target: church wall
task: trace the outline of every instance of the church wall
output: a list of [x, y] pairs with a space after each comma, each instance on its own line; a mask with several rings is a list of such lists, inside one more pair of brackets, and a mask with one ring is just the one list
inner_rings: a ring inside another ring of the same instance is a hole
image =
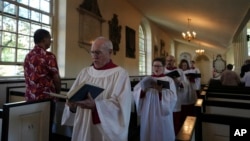
[[[105, 21], [102, 25], [102, 36], [109, 38], [109, 26], [108, 21], [112, 20], [113, 14], [118, 15], [118, 21], [120, 26], [122, 27], [121, 32], [121, 40], [119, 46], [120, 50], [116, 52], [116, 55], [113, 54], [112, 57], [113, 62], [123, 67], [128, 71], [129, 75], [138, 75], [138, 66], [139, 58], [138, 39], [139, 25], [146, 19], [143, 15], [126, 1], [122, 0], [111, 0], [109, 1], [97, 0], [102, 17]], [[64, 77], [76, 77], [76, 76], [82, 68], [87, 66], [91, 64], [91, 59], [89, 54], [84, 48], [80, 48], [78, 44], [79, 30], [78, 24], [79, 22], [79, 14], [77, 10], [76, 10], [83, 1], [81, 0], [68, 1], [66, 0], [58, 0], [57, 2], [59, 6], [64, 8], [58, 8], [56, 25], [55, 30], [56, 35], [55, 39], [57, 39], [56, 47], [58, 60], [60, 69], [60, 74]], [[172, 41], [170, 37], [166, 33], [153, 23], [147, 20], [150, 32], [147, 33], [148, 41], [147, 46], [153, 49], [147, 56], [149, 61], [156, 56], [160, 56], [160, 44], [161, 40], [164, 41], [165, 45], [162, 49], [165, 51], [165, 55], [170, 52], [170, 44]], [[127, 26], [135, 30], [136, 38], [136, 52], [135, 50], [136, 56], [135, 58], [130, 58], [126, 57], [126, 41], [125, 34], [126, 26]], [[158, 50], [154, 56], [154, 46], [158, 46]], [[147, 70], [151, 71], [151, 63], [146, 65], [149, 65]], [[149, 74], [152, 72], [147, 73]]]
[[[78, 44], [79, 30], [78, 24], [79, 22], [79, 14], [77, 10], [78, 6], [84, 1], [80, 0], [69, 1], [65, 0], [61, 0], [57, 2], [59, 6], [57, 10], [58, 15], [56, 15], [58, 20], [56, 22], [55, 33], [56, 37], [55, 38], [58, 62], [60, 70], [60, 75], [63, 77], [75, 77], [83, 67], [89, 66], [91, 63], [91, 59], [89, 54], [84, 48], [80, 48]], [[111, 0], [109, 1], [97, 0], [102, 17], [105, 21], [102, 25], [102, 36], [109, 38], [109, 26], [108, 21], [112, 20], [113, 14], [118, 15], [118, 21], [120, 26], [122, 27], [121, 32], [121, 40], [119, 45], [120, 49], [116, 53], [116, 55], [113, 54], [112, 57], [113, 62], [123, 67], [128, 71], [129, 75], [138, 75], [138, 64], [139, 60], [138, 37], [139, 26], [142, 21], [145, 17], [138, 11], [126, 1], [122, 0]], [[125, 40], [125, 34], [126, 26], [127, 26], [135, 30], [136, 36], [136, 58], [127, 58], [125, 49], [126, 45]], [[168, 52], [167, 44], [169, 44], [170, 38], [159, 28], [155, 25], [153, 23], [149, 22], [150, 23], [152, 43], [147, 46], [151, 47], [154, 45], [159, 45], [160, 39], [163, 39], [165, 42], [166, 52]], [[61, 5], [64, 8], [59, 8]], [[155, 56], [151, 55], [150, 58]]]
[[[118, 15], [118, 21], [120, 26], [122, 27], [121, 32], [121, 40], [119, 45], [120, 49], [116, 53], [116, 55], [112, 54], [112, 58], [115, 63], [123, 67], [128, 71], [129, 75], [138, 75], [139, 50], [138, 47], [138, 37], [139, 25], [146, 20], [148, 25], [149, 31], [147, 34], [147, 47], [151, 48], [151, 52], [147, 56], [149, 61], [150, 60], [157, 56], [165, 55], [161, 51], [161, 40], [164, 41], [164, 45], [163, 49], [165, 52], [165, 54], [171, 54], [177, 57], [177, 65], [180, 60], [179, 56], [184, 52], [191, 54], [191, 59], [195, 59], [197, 56], [195, 53], [195, 49], [199, 49], [198, 45], [181, 43], [172, 39], [169, 35], [156, 25], [148, 20], [137, 10], [125, 0], [108, 0], [110, 1], [97, 0], [98, 4], [102, 17], [105, 21], [102, 25], [102, 36], [109, 37], [109, 27], [108, 23], [112, 18], [114, 14]], [[62, 77], [75, 77], [83, 67], [89, 66], [91, 63], [91, 59], [89, 54], [84, 48], [80, 48], [78, 44], [79, 33], [79, 29], [78, 25], [79, 21], [79, 14], [77, 9], [84, 0], [76, 0], [72, 1], [62, 0], [56, 0], [56, 3], [59, 5], [56, 10], [56, 17], [54, 29], [55, 37], [55, 49], [58, 59], [60, 69], [60, 73]], [[125, 32], [126, 26], [127, 26], [135, 30], [136, 38], [135, 42], [136, 50], [136, 58], [126, 58], [126, 51]], [[217, 51], [217, 49], [215, 53], [214, 49], [205, 49], [205, 53], [209, 59], [209, 64], [212, 64], [212, 62], [218, 53], [222, 55], [223, 59], [224, 59], [228, 62], [234, 61], [230, 58], [232, 58], [235, 51], [230, 50], [226, 53]], [[149, 63], [147, 67], [149, 74], [151, 73], [151, 63]], [[208, 77], [210, 77], [211, 73], [208, 73]], [[235, 56], [234, 60], [238, 58]]]

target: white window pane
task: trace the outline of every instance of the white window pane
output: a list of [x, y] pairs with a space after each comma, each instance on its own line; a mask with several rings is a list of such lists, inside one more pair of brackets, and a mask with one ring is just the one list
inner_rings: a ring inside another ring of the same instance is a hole
[[35, 9], [39, 9], [40, 5], [40, 0], [30, 0], [29, 6], [35, 8]]
[[15, 60], [15, 49], [11, 48], [8, 48], [6, 47], [2, 49], [1, 56], [1, 61], [8, 62], [14, 62]]
[[[0, 29], [0, 46], [3, 46], [2, 41], [2, 37], [3, 33]], [[1, 50], [0, 49], [0, 51], [1, 51]]]
[[0, 76], [6, 76], [4, 77], [9, 76], [23, 76], [23, 66], [21, 65], [0, 65]]
[[50, 17], [47, 15], [42, 14], [42, 23], [46, 24], [50, 24]]
[[6, 46], [11, 47], [15, 47], [16, 45], [16, 34], [11, 33], [7, 32], [3, 32], [2, 35], [3, 35], [2, 39], [2, 43], [4, 44], [2, 44], [5, 48]]
[[29, 10], [20, 6], [19, 9], [19, 16], [25, 18], [29, 18], [30, 13]]
[[41, 7], [40, 8], [41, 10], [49, 13], [50, 11], [50, 1], [46, 0], [41, 0]]
[[7, 2], [4, 2], [4, 10], [3, 11], [7, 13], [15, 15], [16, 14], [16, 10], [15, 5]]
[[31, 20], [33, 20], [39, 22], [41, 21], [41, 14], [37, 12], [33, 11], [31, 11]]
[[30, 35], [30, 23], [25, 21], [19, 20], [18, 29], [18, 33], [25, 34], [26, 35]]
[[3, 30], [7, 31], [16, 32], [16, 27], [17, 23], [16, 25], [16, 20], [12, 18], [6, 17], [4, 17], [3, 20]]
[[21, 35], [19, 35], [18, 38], [18, 44], [17, 48], [29, 49], [30, 47], [30, 41], [29, 43], [30, 37], [29, 36]]
[[29, 4], [29, 0], [18, 0], [18, 2], [22, 4], [27, 5]]
[[2, 19], [2, 16], [0, 14], [0, 30], [4, 29], [3, 28], [2, 21], [3, 23]]

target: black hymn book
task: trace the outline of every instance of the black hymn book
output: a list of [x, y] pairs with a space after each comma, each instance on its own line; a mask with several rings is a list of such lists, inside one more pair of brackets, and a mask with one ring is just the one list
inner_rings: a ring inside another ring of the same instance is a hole
[[67, 99], [70, 101], [74, 102], [75, 101], [81, 101], [85, 99], [87, 99], [88, 92], [90, 94], [93, 99], [94, 99], [100, 94], [103, 92], [104, 88], [102, 88], [94, 84], [89, 83], [85, 82], [84, 82], [79, 85], [74, 88], [76, 89], [74, 89], [68, 93], [66, 94], [60, 93], [62, 94], [52, 93], [48, 93], [52, 96], [60, 98]]
[[192, 78], [200, 78], [201, 76], [201, 74], [197, 73], [189, 73], [185, 75]]
[[173, 70], [175, 71], [172, 71], [168, 73], [166, 73], [166, 76], [168, 76], [172, 78], [176, 78], [181, 76], [180, 75], [178, 71], [177, 70]]
[[162, 86], [162, 88], [170, 89], [168, 88], [170, 88], [169, 83], [168, 81], [158, 80], [157, 81], [157, 85]]

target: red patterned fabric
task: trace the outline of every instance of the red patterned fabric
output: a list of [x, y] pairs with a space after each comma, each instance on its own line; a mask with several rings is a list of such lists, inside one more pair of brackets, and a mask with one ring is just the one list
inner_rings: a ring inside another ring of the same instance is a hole
[[27, 55], [24, 62], [24, 73], [26, 84], [26, 90], [25, 97], [26, 101], [42, 100], [43, 99], [52, 98], [48, 94], [44, 94], [44, 92], [55, 92], [55, 87], [53, 83], [53, 75], [59, 73], [55, 55], [53, 53], [49, 52], [42, 48], [37, 46], [35, 46]]

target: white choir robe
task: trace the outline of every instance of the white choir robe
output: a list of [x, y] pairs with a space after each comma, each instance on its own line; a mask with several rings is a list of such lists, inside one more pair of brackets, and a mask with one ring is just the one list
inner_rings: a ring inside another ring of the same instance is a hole
[[[131, 102], [132, 98], [130, 81], [128, 74], [124, 69], [120, 67], [116, 67], [111, 69], [101, 70], [97, 70], [90, 66], [91, 67], [84, 68], [78, 75], [70, 91], [74, 89], [78, 85], [82, 82], [85, 81], [93, 83], [105, 89], [99, 96], [95, 98], [96, 107], [99, 117], [101, 123], [97, 124], [93, 124], [91, 110], [78, 107], [77, 108], [74, 120], [72, 139], [72, 141], [127, 141], [128, 133], [128, 129], [130, 117], [131, 107]], [[63, 118], [68, 117], [67, 113], [72, 113], [70, 112], [64, 112]], [[66, 104], [65, 109], [69, 109]]]
[[244, 82], [245, 83], [245, 87], [250, 87], [250, 71], [246, 72], [245, 71], [244, 77], [241, 78], [241, 82]]
[[140, 140], [143, 141], [174, 141], [175, 139], [174, 127], [173, 122], [173, 110], [177, 100], [176, 90], [175, 85], [173, 79], [166, 76], [163, 77], [155, 78], [157, 79], [167, 81], [169, 81], [170, 87], [170, 89], [162, 89], [161, 94], [162, 92], [162, 98], [160, 101], [159, 97], [158, 93], [160, 93], [155, 89], [151, 88], [147, 90], [144, 98], [140, 98], [141, 90], [142, 90], [141, 85], [139, 82], [134, 88], [134, 92], [133, 93], [136, 105], [137, 112], [140, 117]]
[[[187, 93], [184, 93], [182, 101], [182, 105], [188, 105], [193, 104], [195, 103], [197, 99], [196, 88], [196, 84], [192, 82], [191, 82], [188, 80], [187, 84], [186, 82], [187, 88]], [[190, 70], [186, 70], [182, 72], [185, 74], [185, 75], [189, 73], [194, 73]]]
[[[202, 78], [199, 77], [195, 78], [195, 86], [194, 84], [195, 90], [200, 90], [201, 86], [201, 79]], [[189, 70], [191, 74], [192, 73], [200, 74], [200, 70], [199, 69], [195, 67], [194, 69], [191, 69]]]
[[188, 92], [188, 85], [189, 83], [185, 75], [181, 69], [177, 69], [177, 68], [172, 70], [168, 70], [166, 67], [165, 72], [166, 73], [167, 73], [177, 70], [179, 72], [180, 76], [180, 77], [177, 78], [181, 83], [183, 87], [179, 87], [181, 86], [175, 83], [177, 95], [177, 100], [174, 110], [174, 112], [179, 112], [181, 111], [181, 107], [183, 99], [184, 99]]

